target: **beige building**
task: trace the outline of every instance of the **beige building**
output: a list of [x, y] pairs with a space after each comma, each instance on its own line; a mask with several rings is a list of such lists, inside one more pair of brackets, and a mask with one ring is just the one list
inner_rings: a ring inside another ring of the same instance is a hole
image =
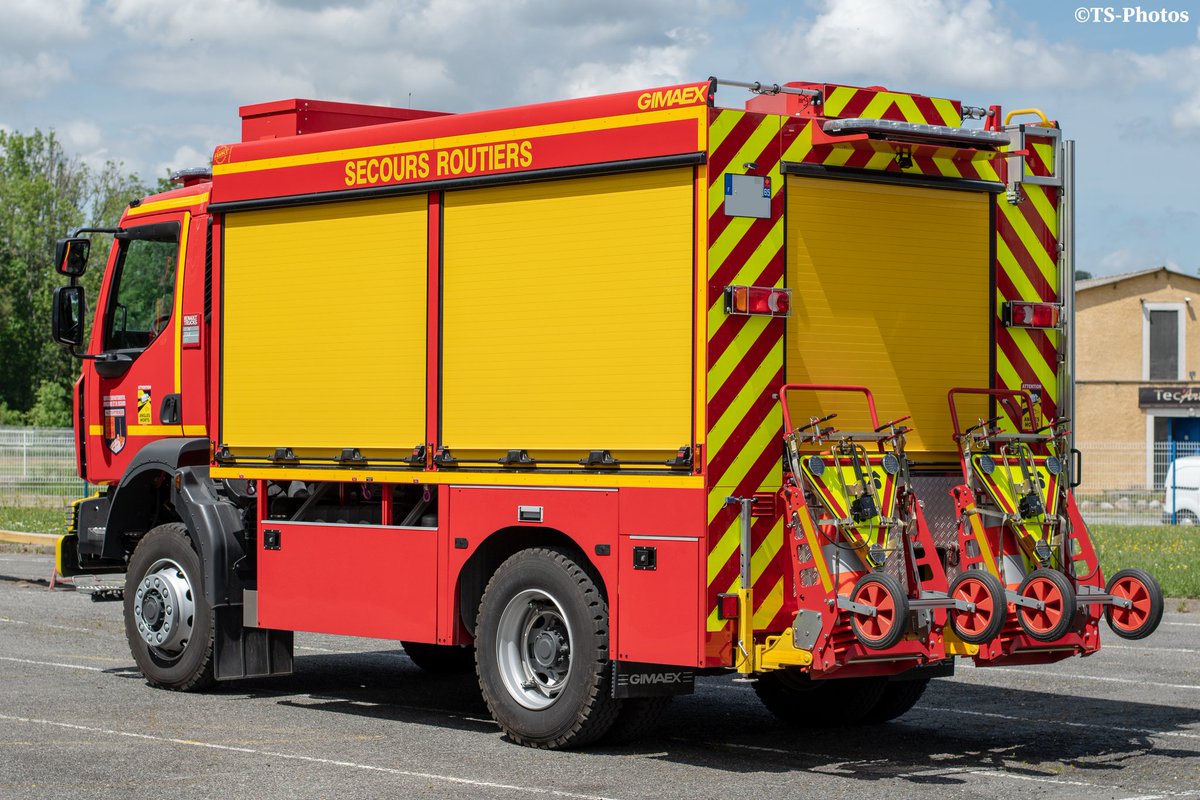
[[1088, 486], [1087, 446], [1101, 444], [1126, 445], [1114, 449], [1126, 456], [1104, 470], [1104, 489], [1160, 486], [1172, 446], [1179, 455], [1200, 453], [1200, 327], [1196, 309], [1200, 302], [1200, 278], [1161, 268], [1083, 280], [1076, 285], [1076, 407], [1074, 427], [1077, 442], [1085, 454], [1084, 481]]

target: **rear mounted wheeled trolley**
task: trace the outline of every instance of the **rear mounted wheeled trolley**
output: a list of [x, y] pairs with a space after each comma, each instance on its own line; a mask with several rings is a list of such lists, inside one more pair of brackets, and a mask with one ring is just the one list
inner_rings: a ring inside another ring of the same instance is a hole
[[[783, 493], [788, 530], [785, 538], [793, 553], [793, 578], [799, 610], [793, 628], [796, 646], [812, 652], [812, 673], [889, 674], [947, 658], [945, 630], [948, 608], [975, 611], [974, 600], [954, 598], [911, 483], [904, 442], [911, 429], [903, 418], [880, 424], [871, 390], [860, 386], [787, 384], [778, 392], [784, 415], [786, 468]], [[843, 432], [828, 424], [838, 415], [814, 416], [797, 425], [793, 425], [788, 395], [804, 392], [834, 392], [864, 396], [872, 430]], [[951, 642], [951, 655], [959, 643]]]
[[[1163, 610], [1162, 592], [1154, 578], [1143, 570], [1122, 570], [1105, 583], [1093, 543], [1071, 492], [1067, 420], [1044, 420], [1028, 391], [954, 388], [947, 395], [964, 482], [951, 490], [958, 532], [958, 572], [951, 585], [952, 596], [969, 600], [986, 585], [1003, 590], [1004, 602], [987, 638], [975, 636], [986, 625], [975, 614], [951, 611], [950, 624], [960, 638], [981, 644], [974, 660], [980, 665], [1051, 662], [1075, 655], [1087, 655], [1099, 649], [1099, 618], [1106, 616], [1115, 634], [1130, 639], [1146, 637], [1158, 626]], [[964, 428], [959, 419], [959, 403], [972, 396], [987, 400], [991, 416]]]

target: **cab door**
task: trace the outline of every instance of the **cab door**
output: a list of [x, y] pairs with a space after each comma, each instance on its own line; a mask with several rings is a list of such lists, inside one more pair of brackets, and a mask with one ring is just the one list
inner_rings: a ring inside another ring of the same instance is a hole
[[90, 350], [98, 357], [85, 363], [85, 399], [89, 433], [85, 444], [88, 480], [98, 484], [118, 481], [140, 449], [157, 439], [182, 436], [181, 349], [184, 330], [182, 307], [191, 213], [154, 214], [131, 225], [128, 219], [116, 238], [106, 279], [101, 289]]

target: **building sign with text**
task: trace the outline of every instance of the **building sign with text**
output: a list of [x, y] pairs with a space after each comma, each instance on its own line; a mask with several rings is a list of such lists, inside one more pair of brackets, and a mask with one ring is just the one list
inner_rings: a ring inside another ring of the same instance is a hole
[[1200, 408], [1200, 385], [1175, 385], [1177, 386], [1138, 387], [1138, 404], [1140, 408]]

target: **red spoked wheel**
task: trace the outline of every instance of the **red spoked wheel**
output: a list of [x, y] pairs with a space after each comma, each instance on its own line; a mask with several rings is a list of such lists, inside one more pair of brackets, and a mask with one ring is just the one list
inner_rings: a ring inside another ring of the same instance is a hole
[[1162, 590], [1154, 577], [1144, 570], [1133, 568], [1122, 570], [1113, 575], [1108, 582], [1106, 590], [1109, 595], [1127, 600], [1132, 604], [1128, 609], [1109, 604], [1105, 606], [1105, 615], [1111, 629], [1119, 636], [1126, 639], [1140, 639], [1149, 636], [1158, 626], [1162, 619], [1164, 604]]
[[852, 613], [851, 623], [854, 634], [863, 645], [872, 649], [888, 649], [900, 641], [908, 628], [908, 600], [899, 582], [893, 577], [885, 573], [870, 573], [861, 577], [854, 586], [851, 593], [851, 600], [856, 603], [875, 608], [875, 615]]
[[997, 577], [983, 570], [972, 569], [961, 572], [951, 584], [949, 594], [952, 599], [973, 604], [975, 611], [966, 611], [953, 608], [949, 609], [949, 622], [954, 632], [962, 641], [973, 644], [982, 644], [990, 641], [1000, 634], [1004, 624], [1006, 612], [1005, 588]]
[[1017, 605], [1018, 622], [1025, 633], [1035, 640], [1048, 642], [1060, 639], [1069, 631], [1076, 612], [1075, 592], [1066, 576], [1054, 570], [1039, 568], [1028, 574], [1019, 586], [1019, 594], [1028, 599], [1041, 602], [1044, 606], [1040, 609]]

